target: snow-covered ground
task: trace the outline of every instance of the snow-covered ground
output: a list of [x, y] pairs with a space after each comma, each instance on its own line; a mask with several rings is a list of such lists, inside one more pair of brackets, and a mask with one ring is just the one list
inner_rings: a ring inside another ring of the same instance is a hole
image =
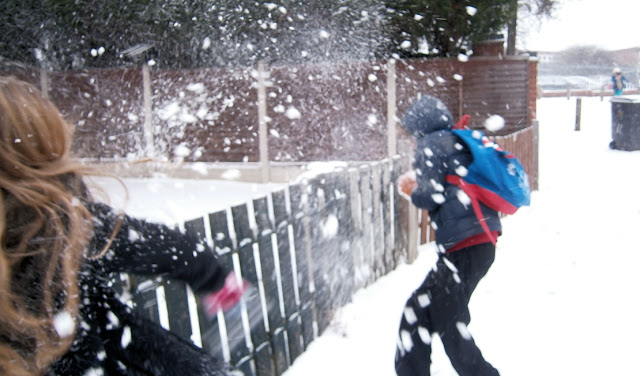
[[168, 179], [162, 178], [142, 179], [131, 178], [121, 179], [127, 190], [119, 181], [109, 177], [95, 177], [88, 179], [101, 188], [93, 191], [97, 198], [123, 210], [130, 215], [170, 225], [176, 225], [192, 219], [250, 201], [253, 198], [262, 197], [272, 191], [282, 188], [286, 185], [274, 183], [264, 184], [245, 183], [229, 180]]
[[[581, 132], [574, 131], [576, 99], [542, 99], [538, 103], [538, 118], [540, 122], [540, 190], [533, 194], [531, 206], [503, 220], [504, 234], [499, 240], [496, 261], [486, 277], [479, 285], [471, 301], [472, 322], [469, 328], [484, 355], [504, 376], [577, 375], [639, 375], [640, 371], [636, 358], [640, 336], [638, 290], [640, 286], [637, 268], [640, 257], [637, 244], [640, 225], [640, 198], [638, 194], [640, 152], [613, 151], [608, 148], [611, 137], [611, 103], [597, 98], [583, 98]], [[405, 300], [423, 279], [433, 260], [434, 246], [422, 246], [418, 260], [411, 265], [404, 265], [354, 297], [353, 302], [340, 311], [331, 328], [294, 363], [285, 376], [341, 375], [392, 375], [398, 323]], [[434, 346], [432, 376], [456, 375], [439, 343]]]
[[[486, 277], [479, 285], [471, 301], [472, 322], [469, 328], [487, 359], [505, 376], [640, 375], [640, 368], [636, 360], [640, 335], [640, 304], [637, 299], [640, 282], [637, 272], [640, 256], [636, 242], [640, 233], [640, 211], [639, 184], [640, 152], [611, 151], [608, 147], [611, 137], [611, 105], [608, 99], [583, 98], [581, 132], [574, 131], [576, 99], [552, 98], [538, 101], [538, 118], [540, 122], [540, 190], [533, 193], [532, 205], [503, 220], [504, 235], [499, 240], [496, 261]], [[286, 372], [284, 376], [369, 375], [392, 376], [398, 323], [406, 299], [422, 280], [434, 261], [434, 245], [421, 246], [419, 258], [412, 265], [403, 265], [371, 286], [357, 293], [350, 304], [338, 311], [331, 325]], [[274, 188], [250, 184], [155, 179], [126, 181], [130, 194], [128, 213], [170, 223], [180, 222], [242, 200]], [[434, 341], [432, 376], [452, 376], [456, 375], [438, 342]]]

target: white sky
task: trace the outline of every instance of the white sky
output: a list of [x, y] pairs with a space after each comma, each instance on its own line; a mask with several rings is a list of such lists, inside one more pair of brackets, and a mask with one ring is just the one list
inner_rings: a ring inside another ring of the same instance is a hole
[[[636, 47], [640, 47], [640, 1], [636, 0], [561, 0], [552, 18], [544, 21], [540, 24], [531, 26], [526, 37], [521, 39], [522, 47], [534, 51], [558, 51], [577, 45], [594, 45], [606, 50], [615, 50]], [[524, 27], [526, 29], [526, 22], [522, 22]]]

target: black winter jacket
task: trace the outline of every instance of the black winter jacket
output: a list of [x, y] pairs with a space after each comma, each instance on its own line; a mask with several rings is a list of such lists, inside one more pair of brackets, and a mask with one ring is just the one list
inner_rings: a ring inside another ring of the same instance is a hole
[[[121, 228], [107, 253], [99, 259], [87, 259], [80, 273], [81, 303], [76, 338], [69, 352], [52, 365], [49, 375], [226, 375], [224, 367], [190, 342], [141, 317], [117, 297], [111, 283], [114, 273], [126, 272], [141, 275], [162, 275], [187, 282], [197, 294], [219, 290], [223, 286], [227, 271], [223, 270], [212, 250], [204, 243], [195, 237], [164, 226], [125, 216]], [[108, 206], [96, 203], [88, 206], [95, 218], [95, 235], [88, 251], [89, 255], [98, 253], [112, 234], [117, 218], [116, 213]]]
[[[403, 126], [417, 138], [417, 144], [414, 165], [418, 185], [410, 195], [414, 205], [429, 212], [432, 225], [436, 232], [436, 242], [447, 249], [472, 236], [485, 233], [465, 193], [458, 187], [446, 182], [446, 175], [463, 174], [472, 161], [472, 155], [464, 143], [450, 130], [453, 126], [453, 118], [446, 106], [435, 97], [424, 96], [409, 107], [402, 120]], [[497, 212], [480, 203], [481, 211], [490, 230], [501, 232], [501, 223]]]

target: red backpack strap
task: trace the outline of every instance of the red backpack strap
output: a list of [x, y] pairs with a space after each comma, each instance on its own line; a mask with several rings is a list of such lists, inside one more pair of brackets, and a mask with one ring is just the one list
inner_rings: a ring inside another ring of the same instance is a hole
[[470, 116], [465, 114], [466, 115], [463, 115], [453, 128], [454, 129], [464, 129], [468, 124], [470, 120]]
[[454, 175], [446, 175], [446, 181], [457, 186], [470, 197], [472, 206], [479, 223], [489, 239], [490, 239], [494, 246], [496, 245], [497, 241], [496, 237], [494, 237], [490, 230], [482, 213], [481, 210], [478, 199], [474, 191], [470, 187], [460, 176]]

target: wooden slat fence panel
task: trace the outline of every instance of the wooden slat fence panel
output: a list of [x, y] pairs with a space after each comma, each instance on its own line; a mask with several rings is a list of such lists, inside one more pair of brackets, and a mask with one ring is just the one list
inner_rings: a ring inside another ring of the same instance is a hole
[[382, 213], [382, 222], [383, 228], [382, 235], [384, 238], [383, 243], [383, 259], [385, 270], [385, 274], [395, 269], [397, 264], [394, 258], [394, 232], [395, 228], [393, 226], [394, 221], [392, 207], [393, 209], [391, 191], [391, 169], [392, 165], [390, 159], [381, 160], [381, 189], [380, 202]]
[[310, 239], [311, 235], [309, 219], [305, 214], [308, 210], [308, 204], [305, 192], [306, 188], [304, 184], [289, 185], [289, 192], [292, 222], [291, 226], [294, 240], [293, 243], [295, 251], [296, 274], [295, 276], [298, 283], [298, 295], [299, 297], [298, 308], [302, 332], [302, 345], [304, 350], [315, 338], [315, 324], [316, 308], [311, 287], [311, 244]]
[[367, 277], [363, 270], [369, 270], [365, 259], [364, 250], [365, 246], [364, 241], [364, 233], [363, 216], [361, 207], [362, 203], [362, 197], [360, 187], [360, 171], [356, 168], [351, 168], [347, 171], [349, 186], [349, 209], [351, 213], [351, 227], [349, 232], [351, 241], [350, 246], [352, 255], [354, 272], [354, 284], [353, 288], [357, 290], [365, 286]]
[[[397, 156], [391, 159], [319, 175], [263, 197], [185, 223], [185, 229], [212, 243], [214, 250], [225, 267], [235, 270], [253, 286], [240, 305], [213, 318], [205, 318], [199, 309], [197, 322], [191, 323], [189, 310], [193, 308], [188, 302], [191, 292], [184, 284], [159, 278], [146, 280], [129, 277], [133, 300], [142, 312], [156, 322], [161, 322], [159, 311], [167, 313], [169, 329], [186, 338], [200, 341], [204, 349], [214, 356], [225, 359], [248, 376], [280, 376], [328, 326], [335, 311], [349, 302], [354, 292], [394, 269], [400, 263], [411, 262], [415, 255], [415, 246], [420, 241], [434, 241], [433, 231], [428, 224], [428, 213], [423, 213], [423, 236], [409, 229], [418, 227], [417, 211], [409, 202], [398, 195], [395, 185], [398, 176], [410, 168], [409, 158]], [[536, 130], [528, 128], [512, 135], [495, 139], [506, 149], [515, 153], [526, 168], [535, 168], [536, 149], [532, 142]], [[167, 306], [157, 300], [157, 292], [163, 289]]]
[[[219, 255], [219, 259], [226, 262], [227, 267], [232, 265], [230, 256], [230, 252], [233, 247], [231, 243], [227, 226], [227, 217], [224, 211], [209, 214], [208, 218], [211, 229], [217, 228], [219, 232], [215, 233], [213, 231], [211, 235], [217, 239], [215, 245], [214, 252]], [[223, 359], [224, 353], [220, 336], [220, 326], [216, 317], [208, 318], [204, 315], [199, 315], [199, 321], [201, 341], [204, 350], [213, 356], [218, 359]], [[205, 223], [203, 218], [199, 218], [185, 223], [185, 231], [193, 231], [199, 235], [201, 239], [205, 239]], [[221, 255], [227, 255], [226, 257]]]
[[371, 217], [373, 242], [372, 247], [373, 254], [374, 280], [385, 274], [384, 260], [383, 258], [384, 252], [382, 227], [381, 204], [381, 164], [376, 162], [371, 164], [371, 174], [370, 178], [371, 190], [371, 207], [370, 211]]
[[[271, 346], [267, 345], [268, 339], [268, 333], [263, 314], [266, 304], [263, 300], [263, 293], [262, 276], [257, 264], [254, 249], [256, 238], [250, 222], [247, 204], [232, 207], [231, 210], [237, 250], [240, 266], [240, 272], [243, 278], [250, 282], [254, 292], [244, 301], [248, 309], [249, 322], [251, 327], [250, 338], [253, 345], [256, 375], [275, 375], [275, 367], [273, 362]], [[240, 339], [240, 335], [244, 335], [244, 328], [240, 317], [234, 318], [225, 314], [228, 332], [231, 326], [234, 335], [230, 336], [231, 356], [231, 363], [236, 364], [248, 356], [250, 347]], [[261, 309], [250, 309], [254, 308], [261, 307]]]
[[282, 298], [282, 306], [284, 310], [284, 326], [286, 334], [289, 359], [287, 365], [291, 364], [303, 351], [301, 339], [302, 333], [302, 329], [300, 317], [298, 310], [298, 301], [296, 287], [297, 283], [293, 260], [292, 258], [291, 233], [292, 229], [290, 212], [287, 208], [287, 199], [285, 190], [276, 191], [271, 194], [272, 199], [277, 243], [277, 247]]
[[[193, 304], [189, 303], [191, 291], [182, 283], [163, 279], [137, 280], [132, 277], [133, 299], [145, 315], [158, 322], [163, 311], [168, 317], [169, 329], [198, 343], [213, 356], [224, 359], [249, 376], [280, 376], [304, 351], [315, 338], [327, 329], [336, 310], [348, 303], [355, 291], [385, 274], [407, 259], [408, 243], [418, 241], [407, 236], [399, 198], [395, 189], [395, 180], [408, 164], [407, 158], [397, 157], [391, 160], [364, 164], [356, 168], [340, 170], [316, 176], [247, 203], [231, 207], [185, 223], [183, 228], [210, 243], [224, 266], [240, 275], [252, 285], [241, 304], [212, 318], [205, 317], [196, 298], [198, 320], [191, 322]], [[166, 305], [155, 297], [157, 289], [164, 289]]]
[[373, 282], [374, 278], [374, 266], [373, 243], [372, 200], [371, 177], [371, 165], [362, 165], [360, 168], [360, 204], [362, 222], [361, 223], [363, 267], [359, 270], [361, 274], [366, 286]]

